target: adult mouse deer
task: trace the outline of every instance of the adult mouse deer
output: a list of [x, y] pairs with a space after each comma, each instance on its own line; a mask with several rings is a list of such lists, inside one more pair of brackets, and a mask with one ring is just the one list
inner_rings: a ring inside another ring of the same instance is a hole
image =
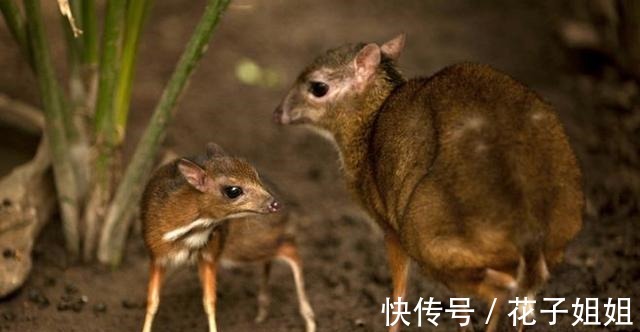
[[[498, 300], [492, 317], [500, 317], [499, 310], [507, 299], [515, 296], [532, 298], [548, 278], [548, 270], [562, 260], [565, 247], [581, 228], [583, 201], [580, 171], [563, 129], [553, 108], [525, 86], [504, 74], [484, 65], [466, 63], [450, 66], [427, 78], [405, 79], [395, 65], [404, 45], [405, 35], [400, 35], [383, 44], [349, 44], [329, 51], [316, 59], [302, 72], [274, 114], [275, 120], [283, 124], [306, 124], [334, 142], [338, 149], [348, 187], [358, 201], [383, 229], [393, 283], [393, 299], [405, 296], [410, 259], [416, 262], [423, 274], [441, 282], [458, 295], [474, 296], [489, 303]], [[486, 330], [495, 332], [500, 320], [493, 318]]]

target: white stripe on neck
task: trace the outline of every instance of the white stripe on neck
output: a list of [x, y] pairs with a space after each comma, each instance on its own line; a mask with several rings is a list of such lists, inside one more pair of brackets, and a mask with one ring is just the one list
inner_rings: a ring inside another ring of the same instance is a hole
[[184, 226], [177, 228], [165, 233], [162, 238], [166, 241], [174, 241], [178, 239], [188, 233], [192, 230], [199, 227], [209, 227], [213, 225], [218, 222], [214, 219], [208, 218], [199, 218]]
[[[210, 218], [199, 218], [188, 224], [184, 226], [177, 228], [165, 233], [162, 238], [164, 240], [170, 242], [175, 241], [182, 237], [196, 228], [202, 227], [207, 228], [212, 226], [216, 224], [219, 224], [226, 220], [247, 217], [256, 215], [258, 213], [252, 212], [240, 212], [238, 213], [232, 214], [218, 220]], [[196, 238], [198, 237], [192, 239], [190, 238], [187, 239], [195, 245], [195, 242], [202, 242], [202, 238]], [[206, 238], [208, 238], [208, 233], [207, 231]]]

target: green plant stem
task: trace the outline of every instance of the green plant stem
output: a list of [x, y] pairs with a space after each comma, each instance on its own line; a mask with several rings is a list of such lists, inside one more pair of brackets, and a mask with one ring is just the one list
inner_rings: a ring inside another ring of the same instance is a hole
[[[87, 118], [89, 100], [93, 100], [91, 91], [96, 91], [93, 77], [87, 81], [88, 71], [84, 59], [85, 48], [83, 35], [76, 36], [67, 16], [60, 15], [63, 30], [66, 42], [69, 67], [68, 96], [68, 111], [65, 120], [70, 147], [73, 166], [76, 178], [78, 197], [85, 197], [89, 181], [89, 170], [91, 166], [89, 151], [89, 122]], [[82, 0], [69, 0], [71, 12], [77, 26], [80, 30], [84, 30], [83, 5]], [[82, 231], [86, 230], [87, 225], [83, 224]], [[95, 75], [95, 65], [91, 72]], [[80, 244], [85, 244], [83, 237]], [[83, 200], [82, 208], [86, 207]]]
[[18, 45], [21, 51], [33, 69], [34, 66], [31, 53], [29, 49], [30, 48], [28, 40], [27, 40], [25, 24], [20, 12], [13, 0], [0, 0], [0, 10], [2, 13], [6, 24], [12, 36]]
[[83, 35], [82, 34], [83, 42], [83, 62], [88, 65], [97, 65], [98, 61], [98, 45], [97, 41], [98, 37], [97, 30], [97, 21], [95, 0], [75, 0], [78, 1], [82, 1], [81, 7], [81, 11]]
[[77, 26], [82, 30], [83, 24], [83, 18], [81, 14], [82, 12], [82, 2], [79, 0], [69, 0], [70, 8]]
[[24, 23], [19, 10], [13, 1], [14, 0], [4, 0], [0, 2], [0, 10], [1, 10], [7, 26], [11, 34], [22, 49], [27, 47], [26, 33], [25, 35]]
[[82, 86], [84, 94], [83, 103], [84, 114], [88, 117], [82, 119], [86, 128], [92, 122], [95, 109], [98, 81], [98, 77], [97, 70], [99, 57], [98, 56], [98, 27], [97, 29], [98, 20], [96, 14], [96, 7], [95, 0], [74, 0], [80, 3], [81, 14], [77, 16], [81, 16], [83, 34], [82, 35], [82, 50], [81, 54], [82, 58], [82, 64], [80, 74], [82, 81]]
[[81, 92], [82, 88], [77, 85], [81, 82], [80, 64], [81, 56], [81, 44], [79, 38], [74, 37], [73, 32], [67, 18], [60, 14], [60, 18], [67, 48], [68, 61], [70, 73], [69, 74], [69, 79], [70, 105], [62, 105], [61, 107], [68, 111], [63, 113], [64, 117], [65, 131], [71, 143], [76, 142], [79, 134], [78, 129], [74, 121], [73, 114], [78, 105], [81, 101], [83, 93]]
[[99, 59], [98, 44], [98, 20], [96, 14], [96, 7], [95, 0], [76, 0], [82, 2], [81, 8], [82, 12], [83, 46], [82, 55], [83, 59], [83, 68], [82, 73], [84, 84], [86, 91], [85, 106], [88, 110], [87, 114], [93, 115], [95, 110], [96, 97], [97, 93], [97, 80], [98, 82], [97, 68]]
[[126, 26], [121, 61], [120, 72], [118, 76], [119, 81], [117, 87], [114, 106], [116, 139], [119, 145], [123, 141], [127, 122], [133, 79], [140, 34], [150, 7], [151, 1], [147, 0], [129, 1], [127, 11]]
[[167, 126], [171, 120], [174, 107], [188, 80], [196, 65], [206, 50], [212, 33], [230, 0], [208, 0], [204, 13], [177, 65], [155, 109], [149, 124], [137, 146], [131, 161], [116, 192], [112, 203], [107, 213], [99, 244], [98, 259], [102, 262], [116, 266], [121, 262], [124, 246], [132, 215], [138, 205], [147, 176], [151, 172], [155, 158], [165, 135]]
[[[67, 44], [67, 50], [72, 73], [79, 70], [79, 66], [82, 56], [82, 38], [73, 36], [73, 31], [66, 16], [60, 15], [62, 25], [65, 36], [65, 40]], [[75, 19], [77, 25], [82, 29], [82, 19], [80, 15], [81, 11], [81, 4], [79, 0], [70, 0], [70, 6], [72, 14]]]
[[84, 236], [85, 242], [84, 259], [88, 260], [92, 254], [94, 234], [98, 223], [102, 220], [111, 195], [116, 170], [115, 165], [116, 147], [113, 105], [119, 62], [119, 49], [124, 12], [126, 1], [122, 0], [111, 0], [107, 2], [99, 68], [99, 79], [94, 122], [95, 136], [95, 146], [91, 187], [84, 218], [86, 231]]
[[45, 133], [49, 141], [53, 164], [54, 175], [67, 249], [73, 258], [77, 257], [79, 250], [78, 217], [78, 202], [76, 181], [71, 161], [68, 142], [64, 124], [63, 106], [61, 91], [57, 83], [49, 52], [48, 46], [46, 41], [40, 8], [39, 0], [23, 0], [28, 24], [30, 42], [45, 115]]
[[102, 54], [99, 67], [99, 82], [95, 118], [95, 127], [98, 144], [105, 143], [111, 145], [115, 142], [114, 127], [113, 104], [113, 95], [117, 77], [119, 62], [118, 56], [119, 52], [119, 42], [121, 35], [122, 20], [126, 2], [123, 0], [109, 0], [107, 4], [102, 44]]
[[[85, 226], [83, 237], [84, 242], [83, 257], [85, 261], [91, 261], [95, 256], [95, 250], [98, 233], [112, 193], [114, 180], [119, 170], [120, 153], [118, 136], [116, 130], [116, 114], [114, 109], [122, 80], [119, 70], [120, 66], [128, 66], [129, 59], [119, 59], [124, 13], [127, 1], [117, 0], [111, 0], [107, 5], [99, 71], [99, 81], [94, 122], [96, 134], [95, 151], [93, 163], [93, 172], [90, 195], [86, 203], [83, 219]], [[97, 60], [97, 55], [93, 51], [92, 41], [95, 37], [94, 27], [90, 27], [92, 16], [95, 20], [95, 8], [92, 10], [84, 12], [83, 19], [86, 23], [87, 35], [85, 42], [85, 66], [91, 73], [92, 61]], [[85, 0], [84, 8], [96, 7], [92, 0]], [[129, 1], [129, 6], [134, 6], [140, 2], [146, 2], [147, 0]]]

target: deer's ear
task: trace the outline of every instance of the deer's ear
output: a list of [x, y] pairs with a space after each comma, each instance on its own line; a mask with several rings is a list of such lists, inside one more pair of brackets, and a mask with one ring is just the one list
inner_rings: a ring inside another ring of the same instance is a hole
[[199, 191], [203, 193], [206, 189], [206, 185], [207, 179], [206, 171], [196, 164], [188, 159], [183, 158], [178, 161], [178, 168], [180, 172], [190, 185]]
[[397, 60], [403, 50], [405, 43], [406, 37], [406, 33], [401, 33], [385, 43], [381, 47], [381, 51], [386, 55], [394, 60]]
[[212, 142], [208, 142], [207, 145], [206, 149], [207, 157], [210, 158], [225, 156], [227, 155], [223, 148], [217, 144]]
[[363, 83], [367, 81], [375, 72], [381, 60], [381, 51], [379, 46], [375, 43], [371, 43], [366, 45], [359, 51], [354, 60], [355, 74], [358, 83]]

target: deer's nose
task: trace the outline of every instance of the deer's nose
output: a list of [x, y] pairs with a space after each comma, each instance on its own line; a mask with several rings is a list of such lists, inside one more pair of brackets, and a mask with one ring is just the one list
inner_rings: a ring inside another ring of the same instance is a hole
[[269, 212], [274, 213], [280, 210], [282, 206], [282, 204], [275, 200], [274, 200], [269, 203], [268, 208]]

